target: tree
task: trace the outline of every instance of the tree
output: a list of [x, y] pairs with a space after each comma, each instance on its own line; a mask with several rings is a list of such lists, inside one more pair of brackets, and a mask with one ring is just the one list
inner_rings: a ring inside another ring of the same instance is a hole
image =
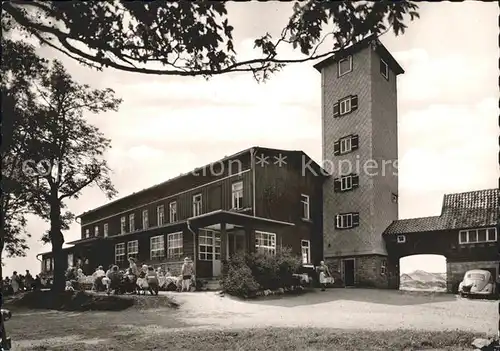
[[69, 211], [63, 212], [66, 208], [65, 201], [71, 198], [78, 198], [85, 187], [97, 186], [110, 198], [117, 194], [110, 178], [110, 170], [103, 156], [110, 147], [110, 141], [95, 127], [86, 122], [83, 116], [84, 112], [98, 113], [111, 110], [117, 111], [121, 100], [114, 97], [114, 91], [110, 89], [100, 90], [92, 90], [89, 86], [76, 83], [66, 71], [60, 62], [54, 61], [41, 79], [32, 83], [36, 89], [37, 115], [31, 117], [38, 120], [34, 138], [30, 140], [29, 161], [23, 165], [23, 173], [31, 177], [31, 186], [28, 193], [32, 196], [33, 207], [36, 214], [51, 223], [47, 239], [51, 241], [54, 260], [54, 278], [53, 291], [62, 291], [65, 285], [63, 247], [64, 239], [62, 231], [66, 229], [73, 216]]
[[[24, 256], [27, 249], [26, 238], [30, 236], [26, 231], [26, 215], [32, 211], [29, 205], [30, 195], [26, 190], [30, 181], [21, 171], [28, 146], [28, 140], [32, 138], [33, 126], [37, 121], [29, 117], [34, 114], [33, 94], [30, 82], [43, 74], [45, 68], [43, 59], [37, 56], [33, 47], [24, 43], [12, 41], [5, 36], [5, 30], [2, 34], [2, 76], [1, 81], [2, 103], [2, 136], [1, 153], [2, 159], [1, 163], [2, 169], [2, 197], [1, 201], [2, 213], [2, 226], [0, 238], [0, 253], [3, 257], [4, 248], [8, 257]], [[2, 272], [0, 267], [0, 277]]]
[[[334, 52], [370, 35], [378, 36], [392, 29], [395, 35], [402, 34], [407, 27], [405, 23], [419, 17], [416, 4], [409, 1], [312, 1], [296, 2], [293, 6], [293, 13], [279, 37], [275, 39], [267, 33], [254, 41], [255, 45], [261, 52], [260, 56], [250, 60], [238, 61], [233, 40], [233, 27], [229, 22], [225, 2], [205, 1], [154, 2], [126, 1], [35, 1], [12, 0], [3, 2], [2, 6], [6, 17], [19, 28], [39, 39], [41, 43], [47, 45], [84, 64], [95, 68], [110, 67], [120, 70], [147, 74], [189, 76], [208, 76], [233, 72], [252, 72], [257, 80], [264, 80], [287, 64], [319, 59], [330, 55]], [[280, 57], [278, 51], [280, 47], [290, 43], [294, 49], [300, 48], [303, 58]], [[334, 40], [334, 44], [325, 50], [321, 46], [330, 35]]]

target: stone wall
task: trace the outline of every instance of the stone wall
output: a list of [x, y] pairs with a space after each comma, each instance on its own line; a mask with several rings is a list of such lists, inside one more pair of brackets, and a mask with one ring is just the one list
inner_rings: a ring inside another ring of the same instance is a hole
[[448, 292], [456, 293], [458, 290], [458, 285], [462, 280], [465, 274], [469, 270], [476, 269], [480, 269], [493, 270], [493, 273], [495, 273], [494, 279], [495, 281], [500, 272], [498, 271], [499, 267], [499, 261], [476, 261], [474, 262], [447, 262], [447, 288]]
[[[392, 275], [396, 274], [397, 267], [393, 267], [388, 261], [386, 256], [376, 255], [363, 255], [365, 256], [345, 257], [336, 257], [326, 258], [325, 261], [331, 272], [335, 271], [340, 273], [342, 277], [345, 281], [342, 264], [342, 259], [348, 259], [355, 258], [355, 286], [358, 287], [383, 288], [389, 288], [389, 280]], [[384, 262], [386, 268], [384, 273], [382, 266]]]

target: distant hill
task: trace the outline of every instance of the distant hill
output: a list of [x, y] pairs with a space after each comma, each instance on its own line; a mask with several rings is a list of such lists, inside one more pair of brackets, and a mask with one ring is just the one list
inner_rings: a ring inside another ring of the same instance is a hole
[[400, 290], [423, 290], [442, 291], [446, 291], [446, 273], [432, 273], [421, 270], [417, 270], [410, 273], [405, 273], [400, 276]]

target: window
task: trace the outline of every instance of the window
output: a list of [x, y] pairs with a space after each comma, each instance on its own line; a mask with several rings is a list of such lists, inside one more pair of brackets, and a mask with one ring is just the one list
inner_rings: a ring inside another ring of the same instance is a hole
[[255, 231], [255, 241], [256, 251], [268, 254], [270, 254], [274, 255], [276, 252], [276, 234], [274, 233], [270, 233], [258, 231]]
[[398, 235], [397, 238], [397, 243], [405, 243], [406, 241], [406, 237], [403, 235]]
[[139, 251], [138, 244], [138, 240], [132, 240], [134, 241], [129, 241], [127, 244], [127, 250], [128, 258], [132, 257], [135, 259], [137, 259]]
[[159, 226], [163, 226], [165, 224], [164, 221], [164, 207], [163, 205], [159, 205], [158, 207], [157, 205], [157, 225]]
[[143, 230], [147, 229], [149, 226], [149, 212], [147, 209], [142, 211], [142, 220]]
[[52, 259], [48, 258], [46, 259], [45, 260], [45, 271], [49, 272], [51, 269], [51, 260]]
[[68, 253], [67, 261], [68, 265], [68, 267], [73, 267], [74, 263], [74, 257], [73, 253]]
[[340, 77], [352, 71], [352, 56], [350, 55], [338, 61], [338, 77]]
[[179, 258], [182, 256], [183, 250], [183, 234], [184, 233], [181, 232], [177, 233], [167, 234], [167, 258], [171, 259], [172, 258]]
[[355, 227], [359, 225], [359, 214], [357, 213], [343, 213], [345, 214], [340, 214], [336, 215], [336, 228], [339, 229], [346, 229]]
[[496, 228], [484, 228], [482, 229], [463, 230], [459, 232], [459, 244], [473, 244], [478, 243], [497, 242], [497, 233]]
[[345, 138], [341, 140], [340, 141], [340, 151], [341, 153], [345, 153], [350, 152], [352, 148], [351, 139], [352, 138]]
[[232, 208], [235, 209], [239, 209], [243, 208], [243, 183], [244, 182], [240, 181], [232, 184]]
[[108, 223], [104, 223], [103, 228], [103, 233], [104, 237], [108, 237], [109, 233], [109, 227]]
[[202, 211], [202, 194], [198, 194], [193, 196], [193, 216], [197, 216], [201, 215]]
[[380, 63], [380, 72], [385, 79], [388, 80], [389, 78], [389, 71], [387, 63], [383, 60], [381, 58]]
[[164, 237], [165, 236], [161, 235], [159, 236], [151, 237], [150, 242], [150, 257], [152, 260], [155, 259], [161, 259], [165, 257], [164, 241]]
[[347, 113], [351, 112], [351, 97], [344, 99], [339, 102], [340, 114], [341, 115], [347, 114]]
[[357, 135], [350, 135], [337, 140], [334, 144], [334, 155], [346, 154], [347, 153], [357, 150], [359, 147], [359, 136]]
[[350, 175], [341, 176], [340, 178], [336, 178], [334, 181], [334, 191], [337, 192], [343, 192], [352, 190], [358, 187], [359, 185], [359, 176], [355, 174], [348, 174]]
[[310, 207], [309, 196], [302, 194], [301, 193], [302, 212], [302, 218], [305, 219], [309, 220], [310, 218]]
[[310, 241], [308, 240], [302, 240], [301, 243], [302, 261], [303, 264], [307, 264], [311, 262], [310, 251]]
[[129, 215], [129, 232], [131, 232], [135, 231], [135, 216], [133, 213]]
[[345, 176], [340, 178], [341, 184], [341, 191], [349, 190], [352, 189], [352, 177], [350, 174], [349, 176]]
[[172, 223], [176, 222], [177, 220], [177, 203], [174, 201], [169, 204], [169, 222]]
[[90, 236], [90, 229], [85, 229], [84, 239], [85, 238], [89, 238]]
[[115, 264], [119, 264], [125, 262], [125, 243], [117, 243], [115, 246]]
[[97, 237], [99, 236], [99, 226], [95, 226], [94, 229], [94, 236]]
[[126, 232], [126, 218], [127, 217], [123, 216], [121, 218], [121, 234], [127, 233]]
[[199, 260], [206, 260], [210, 261], [214, 259], [219, 261], [221, 258], [221, 244], [220, 233], [208, 230], [200, 230], [199, 241]]
[[339, 117], [350, 113], [354, 111], [358, 108], [358, 96], [356, 95], [351, 95], [340, 100], [333, 105], [333, 117]]
[[382, 260], [381, 263], [380, 270], [380, 274], [382, 275], [386, 275], [387, 271], [387, 262], [386, 260]]

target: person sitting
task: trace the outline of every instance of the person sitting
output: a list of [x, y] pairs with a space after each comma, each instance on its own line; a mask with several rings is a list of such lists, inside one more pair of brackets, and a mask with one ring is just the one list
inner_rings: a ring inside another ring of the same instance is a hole
[[149, 291], [151, 295], [158, 295], [159, 293], [159, 283], [157, 274], [152, 266], [149, 266], [146, 278], [147, 280]]
[[119, 269], [118, 266], [114, 265], [111, 270], [107, 275], [108, 279], [109, 279], [108, 294], [110, 294], [112, 290], [115, 294], [118, 290], [121, 282], [121, 277], [119, 273]]
[[101, 291], [105, 288], [102, 279], [106, 276], [106, 272], [104, 271], [102, 266], [99, 266], [93, 274], [93, 280], [94, 278], [93, 286], [93, 290], [97, 291]]
[[139, 272], [139, 275], [137, 279], [136, 283], [138, 287], [138, 291], [141, 292], [141, 291], [145, 293], [145, 291], [149, 288], [146, 277], [148, 270], [148, 266], [144, 264]]

